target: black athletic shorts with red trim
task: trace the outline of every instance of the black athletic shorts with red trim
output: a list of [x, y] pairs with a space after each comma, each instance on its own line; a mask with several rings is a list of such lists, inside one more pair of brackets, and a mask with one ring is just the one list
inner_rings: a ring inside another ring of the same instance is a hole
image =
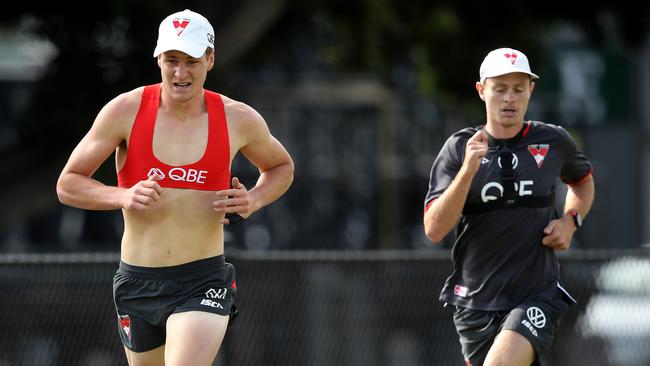
[[512, 330], [524, 336], [532, 345], [536, 354], [534, 365], [551, 365], [548, 352], [552, 343], [562, 317], [566, 312], [569, 306], [574, 300], [559, 287], [555, 298], [551, 300], [543, 299], [533, 299], [525, 302], [509, 311], [488, 311], [476, 310], [456, 306], [454, 313], [454, 321], [461, 345], [461, 349], [467, 365], [478, 366], [483, 364], [496, 336], [503, 330]]
[[134, 266], [121, 262], [114, 277], [113, 292], [117, 315], [119, 333], [124, 346], [135, 352], [145, 352], [159, 347], [165, 344], [166, 332], [166, 321], [171, 314], [189, 311], [200, 311], [229, 316], [231, 321], [237, 316], [237, 309], [233, 302], [236, 291], [235, 269], [233, 265], [226, 262], [223, 256], [216, 256], [176, 266], [162, 267], [144, 267]]

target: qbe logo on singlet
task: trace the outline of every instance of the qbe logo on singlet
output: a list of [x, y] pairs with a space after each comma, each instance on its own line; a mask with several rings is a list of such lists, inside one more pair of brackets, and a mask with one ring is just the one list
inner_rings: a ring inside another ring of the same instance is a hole
[[147, 174], [148, 179], [149, 178], [154, 175], [157, 175], [161, 177], [161, 180], [167, 177], [174, 181], [182, 181], [186, 182], [204, 184], [207, 176], [208, 170], [197, 170], [191, 168], [187, 169], [180, 167], [170, 168], [166, 175], [163, 170], [159, 168], [154, 167], [149, 170]]

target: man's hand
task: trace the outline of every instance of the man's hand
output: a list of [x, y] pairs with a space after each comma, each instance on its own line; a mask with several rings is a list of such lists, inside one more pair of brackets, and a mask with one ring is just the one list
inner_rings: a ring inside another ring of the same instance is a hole
[[542, 244], [557, 250], [565, 250], [569, 249], [573, 235], [576, 229], [571, 216], [565, 214], [562, 218], [551, 220], [544, 230], [545, 237], [543, 239]]
[[467, 141], [464, 160], [463, 165], [469, 173], [474, 174], [478, 171], [479, 167], [480, 167], [482, 158], [487, 154], [488, 150], [488, 139], [486, 134], [483, 130], [479, 130]]
[[162, 179], [162, 177], [156, 174], [152, 174], [147, 180], [143, 180], [137, 183], [133, 186], [125, 191], [122, 200], [122, 208], [140, 210], [146, 209], [153, 203], [159, 199], [163, 188], [156, 182]]
[[[216, 198], [213, 204], [213, 210], [219, 213], [229, 214], [231, 213], [240, 215], [243, 218], [248, 218], [253, 212], [252, 197], [244, 185], [239, 181], [237, 177], [232, 177], [232, 189], [221, 190], [216, 192]], [[230, 223], [229, 219], [224, 217], [221, 221], [222, 224], [226, 225]]]

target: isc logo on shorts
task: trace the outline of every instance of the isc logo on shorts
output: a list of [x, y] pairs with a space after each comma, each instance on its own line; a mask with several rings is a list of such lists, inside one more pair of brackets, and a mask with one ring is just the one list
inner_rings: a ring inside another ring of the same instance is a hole
[[224, 309], [222, 305], [218, 302], [212, 300], [206, 299], [202, 299], [201, 303], [200, 303], [201, 305], [210, 306], [210, 307]]

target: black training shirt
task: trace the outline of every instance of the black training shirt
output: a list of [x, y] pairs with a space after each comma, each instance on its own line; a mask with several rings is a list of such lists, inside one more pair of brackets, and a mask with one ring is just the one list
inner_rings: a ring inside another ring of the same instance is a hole
[[[543, 230], [551, 220], [560, 217], [554, 206], [544, 207], [522, 207], [498, 208], [478, 214], [463, 214], [455, 229], [457, 237], [452, 250], [453, 272], [447, 279], [440, 296], [440, 300], [451, 304], [486, 311], [508, 310], [533, 297], [552, 299], [558, 285], [558, 262], [553, 249], [542, 245]], [[498, 150], [501, 145], [508, 145], [513, 153], [514, 191], [515, 198], [548, 196], [555, 193], [558, 176], [564, 183], [575, 183], [591, 174], [591, 164], [584, 154], [578, 150], [572, 137], [561, 127], [540, 122], [525, 122], [521, 131], [513, 139], [499, 140], [489, 137], [488, 150], [471, 184], [466, 203], [475, 206], [503, 197], [504, 187]], [[465, 128], [450, 136], [439, 153], [432, 167], [429, 188], [425, 201], [425, 208], [441, 195], [458, 173], [463, 161], [467, 141], [476, 133], [477, 128]]]

